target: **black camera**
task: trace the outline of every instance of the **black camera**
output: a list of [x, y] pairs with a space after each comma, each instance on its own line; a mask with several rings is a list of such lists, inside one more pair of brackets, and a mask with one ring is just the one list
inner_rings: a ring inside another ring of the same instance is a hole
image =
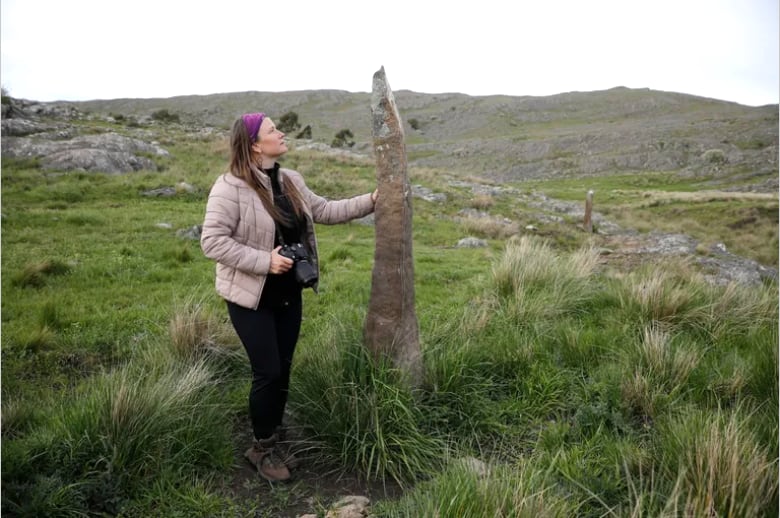
[[316, 268], [310, 263], [308, 254], [302, 243], [294, 243], [289, 245], [283, 245], [279, 251], [279, 254], [294, 261], [294, 274], [298, 283], [305, 288], [313, 286], [318, 280], [318, 276]]

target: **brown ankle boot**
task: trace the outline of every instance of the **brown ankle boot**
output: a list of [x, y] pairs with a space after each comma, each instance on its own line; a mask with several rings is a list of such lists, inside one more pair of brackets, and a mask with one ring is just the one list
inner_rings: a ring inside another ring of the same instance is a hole
[[284, 464], [290, 469], [296, 469], [300, 464], [299, 459], [295, 456], [294, 447], [294, 441], [287, 441], [287, 429], [281, 425], [276, 427], [276, 434], [278, 438], [277, 447], [280, 456], [283, 460]]
[[277, 435], [275, 434], [267, 439], [255, 440], [250, 448], [245, 452], [244, 456], [250, 463], [256, 467], [260, 476], [272, 482], [285, 481], [290, 479], [290, 473], [287, 467], [279, 457], [274, 447], [277, 441]]

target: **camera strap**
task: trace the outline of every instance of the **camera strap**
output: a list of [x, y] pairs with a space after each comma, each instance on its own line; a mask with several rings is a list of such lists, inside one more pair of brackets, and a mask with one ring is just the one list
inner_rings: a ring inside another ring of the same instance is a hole
[[281, 246], [286, 246], [285, 239], [284, 241], [283, 233], [278, 221], [274, 219], [275, 229], [276, 235], [278, 239]]

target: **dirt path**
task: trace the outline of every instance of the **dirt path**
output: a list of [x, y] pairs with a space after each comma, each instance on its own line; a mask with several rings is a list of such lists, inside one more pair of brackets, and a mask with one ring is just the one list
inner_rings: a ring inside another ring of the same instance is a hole
[[306, 437], [291, 427], [288, 439], [284, 444], [295, 456], [298, 465], [291, 470], [292, 478], [289, 482], [272, 484], [260, 477], [255, 470], [243, 457], [243, 452], [251, 442], [251, 432], [248, 425], [236, 431], [234, 464], [227, 487], [223, 488], [225, 493], [237, 501], [246, 502], [248, 507], [253, 503], [256, 509], [256, 516], [280, 518], [294, 518], [307, 514], [322, 515], [335, 502], [346, 496], [358, 495], [366, 497], [372, 502], [384, 499], [401, 497], [402, 489], [393, 481], [364, 481], [354, 473], [345, 472], [337, 467], [323, 462], [322, 456], [307, 445]]

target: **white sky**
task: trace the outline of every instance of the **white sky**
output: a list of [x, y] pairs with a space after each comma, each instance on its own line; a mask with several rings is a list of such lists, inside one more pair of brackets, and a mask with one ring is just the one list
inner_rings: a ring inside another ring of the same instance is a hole
[[751, 105], [779, 103], [779, 0], [475, 0], [462, 2], [441, 0], [395, 0], [387, 3], [373, 0], [174, 0], [1, 0], [1, 84], [12, 96], [40, 101], [162, 97], [246, 91], [274, 91], [334, 89], [369, 93], [374, 72], [384, 65], [391, 89], [429, 93], [458, 92], [473, 95], [550, 95], [563, 92], [600, 90], [620, 86], [681, 92]]

